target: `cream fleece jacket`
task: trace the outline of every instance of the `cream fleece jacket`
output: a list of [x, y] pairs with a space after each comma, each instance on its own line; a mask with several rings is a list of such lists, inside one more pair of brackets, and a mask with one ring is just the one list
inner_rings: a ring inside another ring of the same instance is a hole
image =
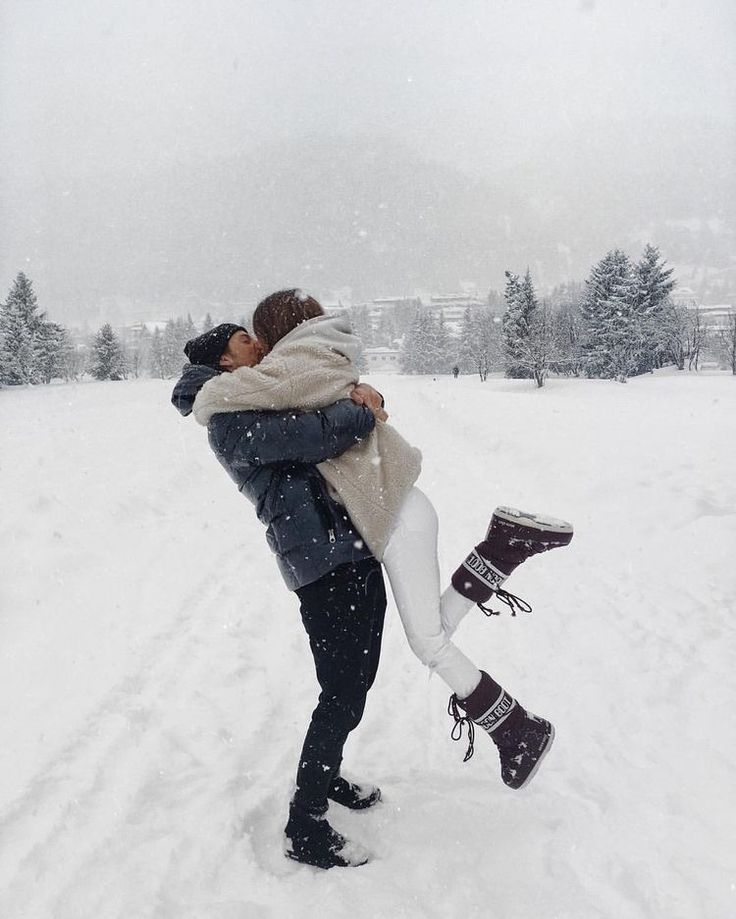
[[[316, 410], [348, 396], [359, 378], [354, 364], [360, 349], [360, 341], [351, 333], [349, 319], [343, 313], [306, 320], [281, 339], [259, 365], [221, 374], [205, 383], [194, 402], [193, 412], [199, 424], [206, 425], [215, 413], [248, 410]], [[421, 452], [407, 443], [391, 425], [378, 421], [371, 435], [341, 455], [319, 464], [318, 469], [339, 501], [346, 507], [352, 521], [377, 559], [381, 560], [401, 504], [421, 471]]]

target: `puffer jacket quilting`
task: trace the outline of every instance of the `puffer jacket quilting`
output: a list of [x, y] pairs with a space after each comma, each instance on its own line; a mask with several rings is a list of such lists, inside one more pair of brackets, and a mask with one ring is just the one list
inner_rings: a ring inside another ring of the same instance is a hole
[[[209, 443], [218, 460], [242, 493], [254, 504], [258, 518], [267, 527], [266, 536], [288, 588], [294, 590], [314, 581], [341, 564], [370, 557], [370, 552], [355, 529], [345, 509], [331, 498], [315, 464], [346, 451], [374, 428], [375, 421], [370, 410], [347, 399], [315, 412], [245, 411], [213, 414], [208, 426]], [[187, 365], [172, 394], [172, 402], [182, 415], [190, 415], [198, 390], [218, 372], [200, 365]]]

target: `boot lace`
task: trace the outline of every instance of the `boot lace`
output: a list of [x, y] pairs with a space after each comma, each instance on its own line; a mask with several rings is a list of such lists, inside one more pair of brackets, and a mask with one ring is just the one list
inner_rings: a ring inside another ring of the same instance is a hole
[[452, 694], [449, 699], [448, 708], [448, 714], [454, 718], [454, 724], [451, 731], [451, 738], [455, 741], [459, 741], [462, 739], [463, 727], [467, 725], [468, 733], [468, 747], [463, 762], [467, 762], [473, 755], [474, 751], [474, 722], [466, 715], [461, 713], [459, 708], [456, 694]]
[[[506, 605], [511, 610], [511, 616], [515, 617], [518, 612], [532, 613], [532, 607], [528, 602], [517, 596], [501, 588], [497, 588], [492, 595], [498, 600]], [[501, 611], [492, 609], [480, 602], [476, 604], [483, 612], [486, 616], [501, 615]]]

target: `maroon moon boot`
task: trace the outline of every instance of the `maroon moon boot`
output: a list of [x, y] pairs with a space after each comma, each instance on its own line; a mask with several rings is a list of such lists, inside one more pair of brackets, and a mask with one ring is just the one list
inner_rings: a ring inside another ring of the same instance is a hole
[[530, 782], [550, 749], [555, 735], [554, 728], [550, 722], [527, 711], [486, 673], [481, 670], [481, 680], [478, 686], [467, 698], [461, 700], [454, 694], [450, 697], [448, 711], [455, 721], [452, 731], [452, 739], [461, 740], [463, 726], [467, 726], [469, 745], [463, 761], [470, 759], [474, 751], [474, 725], [478, 725], [488, 733], [498, 750], [501, 767], [501, 776], [504, 783], [514, 790], [520, 789]]
[[513, 616], [518, 609], [529, 613], [532, 609], [525, 601], [501, 589], [504, 582], [519, 565], [533, 555], [568, 545], [573, 538], [573, 525], [567, 522], [501, 505], [494, 510], [485, 538], [467, 557], [452, 576], [452, 586], [457, 592], [476, 603], [488, 615], [498, 614], [483, 605], [493, 595], [510, 607]]

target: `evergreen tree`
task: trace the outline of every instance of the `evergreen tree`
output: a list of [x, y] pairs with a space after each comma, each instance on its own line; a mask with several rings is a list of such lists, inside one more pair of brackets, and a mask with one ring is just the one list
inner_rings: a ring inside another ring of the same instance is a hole
[[183, 339], [182, 346], [191, 339], [198, 336], [198, 332], [190, 313], [188, 313], [187, 318], [182, 330], [183, 336], [182, 334]]
[[64, 349], [69, 347], [68, 337], [65, 329], [59, 324], [48, 321], [42, 321], [39, 325], [34, 341], [34, 362], [35, 370], [41, 382], [48, 384], [54, 378], [63, 376], [62, 364]]
[[475, 372], [476, 368], [474, 356], [474, 335], [475, 331], [472, 310], [466, 306], [463, 317], [457, 350], [457, 363], [461, 372], [468, 373]]
[[92, 364], [90, 371], [96, 380], [121, 380], [125, 378], [126, 368], [123, 353], [118, 338], [109, 323], [105, 324], [97, 333], [94, 340], [92, 350]]
[[37, 300], [30, 280], [21, 272], [17, 276], [5, 303], [0, 306], [0, 382], [10, 385], [20, 385], [40, 382], [41, 376], [37, 364], [36, 338], [44, 318], [38, 311]]
[[449, 372], [454, 363], [454, 354], [452, 344], [451, 337], [446, 325], [444, 314], [441, 309], [434, 328], [434, 333], [432, 345], [433, 357], [433, 368], [431, 372], [444, 374]]
[[410, 326], [404, 336], [401, 358], [401, 368], [404, 373], [413, 374], [424, 373], [427, 343], [427, 317], [422, 307], [417, 306]]
[[165, 378], [170, 378], [178, 373], [184, 361], [183, 353], [183, 347], [187, 339], [183, 320], [168, 319], [162, 335], [162, 361]]
[[613, 378], [623, 381], [636, 372], [643, 344], [642, 334], [634, 312], [634, 296], [635, 286], [633, 269], [629, 258], [621, 249], [611, 250], [593, 269], [586, 283], [581, 308], [584, 330], [582, 347], [587, 375], [591, 377]]
[[401, 338], [405, 336], [411, 327], [414, 321], [416, 310], [422, 308], [422, 301], [418, 298], [413, 298], [398, 302], [391, 311], [391, 315], [395, 328], [395, 338]]
[[505, 371], [507, 378], [527, 379], [534, 376], [534, 371], [529, 365], [526, 344], [532, 333], [532, 327], [538, 304], [530, 272], [528, 269], [523, 279], [510, 272], [505, 272], [507, 280], [505, 291], [506, 310], [503, 317], [503, 328]]
[[350, 319], [352, 328], [354, 333], [361, 341], [364, 348], [373, 346], [373, 338], [372, 325], [367, 305], [361, 304], [350, 309]]
[[583, 325], [579, 304], [571, 299], [560, 304], [557, 309], [552, 311], [551, 321], [555, 347], [555, 359], [551, 369], [562, 375], [578, 377], [583, 370], [584, 364], [582, 350]]
[[636, 371], [642, 374], [662, 365], [667, 358], [666, 328], [669, 317], [668, 313], [669, 297], [677, 282], [672, 278], [673, 268], [666, 268], [657, 247], [647, 244], [641, 259], [634, 268], [632, 296], [633, 300], [633, 317], [638, 326], [638, 332], [642, 346], [638, 357]]
[[205, 316], [203, 323], [201, 332], [204, 333], [208, 331], [214, 327], [214, 322], [209, 312]]
[[151, 340], [150, 355], [150, 371], [153, 376], [159, 379], [165, 379], [166, 375], [165, 371], [163, 349], [162, 335], [158, 327], [156, 327]]

